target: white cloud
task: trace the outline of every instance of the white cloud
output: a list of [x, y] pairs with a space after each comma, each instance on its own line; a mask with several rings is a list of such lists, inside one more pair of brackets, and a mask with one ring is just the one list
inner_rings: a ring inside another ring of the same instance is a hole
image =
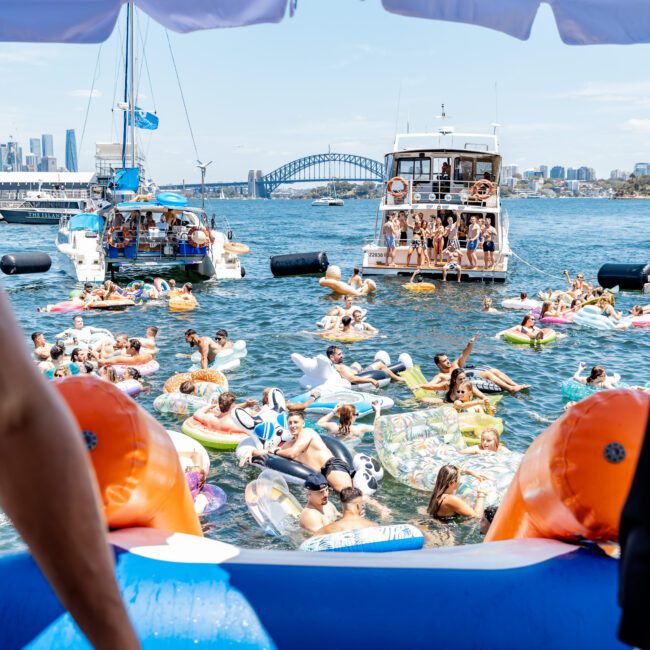
[[644, 81], [637, 82], [588, 83], [575, 90], [560, 94], [558, 97], [563, 99], [582, 100], [605, 104], [622, 104], [628, 107], [650, 106], [650, 82]]
[[87, 98], [91, 96], [94, 98], [102, 97], [102, 93], [97, 89], [89, 90], [91, 89], [76, 89], [68, 92], [68, 96], [72, 97]]
[[631, 118], [626, 121], [622, 124], [622, 128], [625, 130], [645, 133], [650, 132], [650, 119], [645, 119]]

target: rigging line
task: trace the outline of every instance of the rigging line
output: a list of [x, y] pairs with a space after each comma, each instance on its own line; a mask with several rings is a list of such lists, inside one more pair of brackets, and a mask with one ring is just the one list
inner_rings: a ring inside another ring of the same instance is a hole
[[115, 62], [114, 68], [115, 72], [114, 80], [113, 95], [111, 107], [111, 138], [114, 139], [117, 137], [117, 131], [115, 127], [115, 111], [117, 92], [117, 87], [118, 79], [121, 78], [120, 71], [121, 73], [121, 66], [123, 62], [122, 51], [122, 34], [119, 22], [116, 25], [118, 33]]
[[79, 144], [78, 151], [81, 152], [83, 148], [83, 144], [86, 130], [90, 107], [94, 92], [95, 84], [98, 77], [98, 72], [100, 64], [100, 57], [103, 45], [103, 42], [99, 47], [90, 92], [85, 113], [82, 131]]
[[517, 254], [510, 248], [510, 254], [531, 268], [548, 277], [559, 280], [564, 280], [564, 278], [559, 276], [552, 275], [537, 267], [533, 265], [521, 257]]
[[173, 52], [168, 30], [164, 29], [169, 47], [171, 57], [175, 72], [184, 109], [193, 145], [195, 154], [197, 160], [200, 160], [192, 128], [186, 103], [181, 83]]
[[141, 42], [143, 43], [142, 48], [142, 61], [138, 78], [142, 80], [142, 68], [145, 68], [146, 72], [154, 110], [154, 113], [157, 113], [155, 97], [148, 64], [148, 58], [146, 52], [146, 46], [148, 41], [149, 29], [151, 18], [148, 17], [146, 29], [144, 38], [143, 38], [138, 24], [138, 28]]

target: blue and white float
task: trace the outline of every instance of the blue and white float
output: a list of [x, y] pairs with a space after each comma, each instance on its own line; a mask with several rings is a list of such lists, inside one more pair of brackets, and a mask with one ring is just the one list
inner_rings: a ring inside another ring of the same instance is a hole
[[[223, 350], [218, 353], [213, 361], [208, 366], [209, 369], [216, 369], [225, 372], [237, 369], [241, 364], [241, 360], [247, 356], [247, 351], [246, 342], [242, 340], [236, 340], [231, 348]], [[191, 372], [201, 369], [201, 352], [194, 352], [191, 356], [192, 365], [189, 370]]]

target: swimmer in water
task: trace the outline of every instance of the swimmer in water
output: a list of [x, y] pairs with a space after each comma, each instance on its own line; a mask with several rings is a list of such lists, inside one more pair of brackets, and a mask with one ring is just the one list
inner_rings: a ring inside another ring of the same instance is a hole
[[345, 487], [340, 492], [340, 499], [343, 510], [342, 517], [332, 523], [325, 526], [314, 533], [314, 535], [323, 535], [361, 529], [364, 528], [376, 527], [377, 524], [365, 518], [364, 505], [364, 499], [360, 490], [355, 487]]
[[62, 366], [59, 366], [54, 372], [53, 376], [55, 379], [68, 377], [72, 375], [70, 368], [66, 365]]
[[[357, 424], [358, 413], [354, 404], [338, 404], [335, 408], [317, 421], [316, 425], [339, 437], [346, 438], [354, 437], [359, 438], [365, 434], [372, 433], [375, 425]], [[375, 416], [375, 422], [381, 414], [381, 401], [375, 400], [372, 404]], [[336, 415], [339, 420], [338, 424], [331, 421]]]
[[307, 504], [301, 513], [299, 520], [300, 527], [313, 534], [318, 530], [332, 523], [338, 519], [340, 515], [336, 508], [329, 498], [329, 485], [326, 479], [320, 473], [312, 473], [307, 478], [304, 483], [307, 493]]
[[[460, 469], [454, 465], [444, 465], [439, 470], [434, 488], [427, 509], [427, 513], [436, 519], [447, 522], [455, 515], [472, 518], [482, 518], [485, 504], [485, 492], [482, 484], [486, 477], [477, 474], [470, 470]], [[456, 495], [461, 475], [468, 475], [476, 478], [479, 482], [476, 501], [473, 508], [460, 497]]]
[[573, 377], [574, 380], [581, 383], [596, 389], [611, 389], [616, 388], [621, 379], [620, 375], [615, 373], [610, 377], [603, 366], [594, 366], [591, 370], [589, 376], [583, 378], [582, 373], [586, 367], [584, 363], [580, 362], [577, 370]]
[[363, 285], [363, 281], [361, 276], [361, 272], [358, 266], [354, 266], [353, 273], [348, 280], [348, 284], [356, 289], [360, 289]]
[[130, 339], [128, 347], [125, 355], [116, 356], [106, 360], [100, 360], [99, 366], [122, 365], [141, 365], [149, 362], [153, 360], [153, 356], [147, 352], [141, 350], [141, 342], [137, 339]]
[[497, 310], [497, 309], [493, 307], [493, 300], [489, 297], [484, 297], [482, 305], [482, 311], [489, 314], [498, 314], [502, 313]]
[[[540, 340], [544, 338], [544, 334], [543, 330], [535, 326], [536, 318], [531, 314], [526, 314], [523, 318], [519, 326], [514, 327], [517, 332], [526, 336], [532, 340]], [[496, 334], [495, 338], [499, 338], [514, 328], [508, 328]]]
[[223, 329], [218, 329], [215, 334], [215, 341], [221, 350], [232, 349], [234, 346], [234, 344], [228, 340], [228, 334], [227, 330]]
[[47, 361], [50, 357], [50, 351], [53, 345], [46, 342], [44, 334], [41, 332], [32, 332], [31, 337], [34, 347], [34, 354], [35, 358], [41, 361]]
[[421, 271], [420, 267], [414, 271], [409, 281], [409, 283], [422, 283], [424, 280], [424, 278], [421, 272]]
[[368, 323], [363, 320], [363, 314], [360, 308], [355, 308], [352, 314], [352, 321], [351, 328], [356, 331], [374, 334], [378, 333], [377, 329]]
[[472, 384], [468, 381], [463, 381], [457, 388], [457, 399], [454, 400], [453, 405], [456, 410], [471, 413], [480, 413], [485, 414], [486, 412], [493, 414], [494, 408], [487, 398], [483, 399], [475, 399]]
[[[214, 340], [207, 336], [200, 337], [194, 329], [187, 329], [184, 334], [185, 340], [191, 348], [197, 347], [201, 355], [200, 365], [202, 369], [207, 369], [209, 365], [214, 361], [221, 348]], [[192, 357], [191, 353], [190, 355], [180, 353], [175, 356], [180, 357]]]
[[481, 432], [479, 445], [473, 445], [461, 450], [460, 453], [466, 455], [471, 455], [500, 452], [507, 450], [500, 442], [500, 436], [497, 430], [493, 428], [487, 428]]

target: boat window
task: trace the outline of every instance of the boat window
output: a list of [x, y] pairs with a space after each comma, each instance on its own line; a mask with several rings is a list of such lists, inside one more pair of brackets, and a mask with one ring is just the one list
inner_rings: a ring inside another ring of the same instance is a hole
[[433, 158], [433, 180], [449, 180], [449, 158]]
[[[476, 168], [476, 180], [486, 178], [487, 180], [494, 181], [493, 165], [491, 161], [477, 161]], [[484, 176], [487, 172], [488, 176]]]
[[454, 180], [459, 181], [469, 181], [473, 180], [473, 161], [470, 159], [456, 158], [454, 165]]
[[391, 178], [392, 174], [394, 159], [393, 155], [390, 154], [385, 157], [385, 161], [384, 180], [386, 181]]
[[397, 175], [406, 179], [418, 181], [426, 181], [430, 180], [431, 170], [431, 161], [427, 158], [418, 158], [416, 159], [404, 159], [398, 160]]

